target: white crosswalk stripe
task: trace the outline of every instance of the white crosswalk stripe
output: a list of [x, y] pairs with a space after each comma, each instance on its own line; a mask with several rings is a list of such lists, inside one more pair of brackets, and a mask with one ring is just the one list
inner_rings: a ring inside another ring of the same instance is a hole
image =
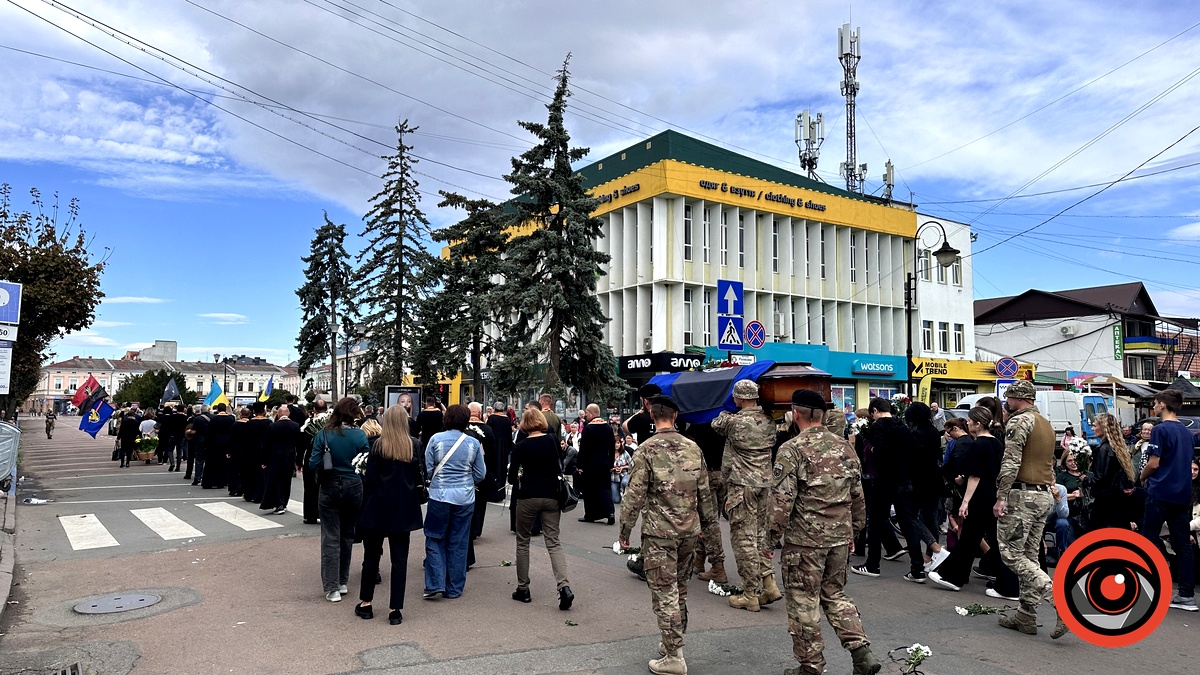
[[287, 511], [299, 515], [303, 515], [303, 502], [293, 499], [289, 499], [287, 506]]
[[129, 511], [164, 540], [204, 537], [204, 533], [198, 530], [164, 508], [159, 508], [136, 509]]
[[198, 507], [227, 522], [246, 531], [251, 531], [283, 527], [283, 525], [244, 510], [225, 502], [214, 502], [210, 503], [197, 504]]
[[108, 547], [120, 545], [94, 514], [84, 514], [60, 517], [59, 520], [74, 551]]

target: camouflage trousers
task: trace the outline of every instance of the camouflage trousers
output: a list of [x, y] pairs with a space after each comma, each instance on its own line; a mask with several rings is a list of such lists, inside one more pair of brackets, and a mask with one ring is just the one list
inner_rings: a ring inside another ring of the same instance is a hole
[[691, 575], [697, 541], [696, 536], [679, 539], [666, 539], [643, 536], [641, 541], [642, 557], [646, 579], [651, 592], [652, 608], [657, 619], [663, 645], [669, 650], [680, 649], [683, 645], [683, 637], [687, 627], [687, 609], [686, 605], [687, 585]]
[[793, 641], [793, 653], [800, 665], [821, 673], [825, 666], [820, 616], [822, 609], [844, 648], [850, 650], [869, 645], [856, 606], [844, 592], [850, 556], [850, 545], [846, 544], [830, 548], [812, 548], [785, 544], [783, 555], [784, 594], [788, 616], [788, 629]]
[[[711, 565], [724, 564], [724, 554], [723, 541], [718, 518], [709, 526], [703, 530], [696, 552], [697, 561], [701, 563], [706, 559]], [[724, 474], [721, 470], [713, 471], [708, 471], [710, 490], [715, 498], [717, 512], [724, 511], [727, 497], [727, 487]]]
[[1009, 491], [1006, 514], [997, 520], [997, 536], [999, 552], [1002, 561], [1018, 577], [1020, 592], [1020, 607], [1025, 612], [1035, 614], [1038, 605], [1045, 600], [1053, 604], [1051, 579], [1040, 567], [1038, 561], [1044, 527], [1048, 517], [1053, 508], [1053, 497], [1048, 491], [1032, 491], [1015, 488]]
[[728, 505], [730, 529], [730, 539], [734, 557], [745, 594], [756, 596], [762, 593], [762, 578], [774, 571], [771, 560], [764, 553], [769, 548], [773, 551], [773, 545], [767, 542], [770, 512], [770, 488], [759, 488], [733, 484], [728, 486]]

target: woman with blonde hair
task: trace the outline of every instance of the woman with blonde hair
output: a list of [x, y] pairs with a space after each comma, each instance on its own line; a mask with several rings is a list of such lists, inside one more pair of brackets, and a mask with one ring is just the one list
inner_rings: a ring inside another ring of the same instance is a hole
[[384, 537], [388, 540], [391, 565], [390, 580], [389, 623], [395, 625], [401, 624], [407, 576], [407, 565], [411, 532], [422, 528], [423, 524], [417, 488], [423, 482], [419, 462], [419, 441], [411, 436], [408, 413], [400, 404], [392, 406], [384, 413], [379, 436], [371, 447], [363, 480], [364, 502], [358, 525], [364, 548], [359, 604], [355, 607], [355, 614], [364, 619], [373, 619], [372, 601], [382, 555]]
[[1129, 529], [1130, 521], [1129, 496], [1134, 488], [1134, 475], [1132, 459], [1117, 419], [1112, 414], [1104, 413], [1096, 416], [1093, 426], [1096, 435], [1102, 442], [1094, 452], [1091, 469], [1090, 493], [1093, 499], [1089, 521], [1087, 526], [1089, 531], [1109, 527]]

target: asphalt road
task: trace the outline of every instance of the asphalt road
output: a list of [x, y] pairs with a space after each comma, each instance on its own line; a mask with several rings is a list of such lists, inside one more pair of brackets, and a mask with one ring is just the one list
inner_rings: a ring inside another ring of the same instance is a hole
[[[61, 426], [51, 453], [76, 464], [52, 475], [48, 458], [31, 454], [50, 445], [27, 435], [31, 469], [42, 461], [36, 494], [56, 502], [18, 507], [18, 584], [0, 627], [0, 673], [48, 673], [77, 662], [93, 673], [386, 673], [431, 675], [507, 673], [643, 673], [658, 641], [646, 586], [626, 571], [623, 557], [611, 553], [617, 527], [579, 523], [568, 513], [563, 536], [576, 603], [569, 612], [558, 612], [548, 558], [536, 540], [532, 554], [533, 604], [515, 603], [508, 597], [515, 586], [514, 550], [505, 512], [491, 505], [483, 538], [477, 542], [478, 566], [469, 572], [466, 591], [459, 600], [421, 600], [423, 540], [418, 531], [412, 538], [403, 625], [390, 627], [381, 608], [372, 622], [354, 617], [352, 597], [338, 604], [325, 601], [320, 589], [317, 530], [290, 514], [279, 518], [284, 527], [245, 531], [196, 506], [221, 501], [243, 509], [241, 500], [210, 499], [171, 484], [184, 482], [156, 466], [110, 469], [111, 440], [78, 442]], [[921, 668], [925, 675], [991, 675], [1081, 673], [1195, 672], [1198, 616], [1172, 610], [1158, 631], [1137, 645], [1115, 651], [1091, 646], [1072, 636], [1051, 642], [1052, 611], [1042, 608], [1042, 634], [1028, 637], [997, 627], [995, 616], [959, 617], [954, 605], [996, 605], [976, 582], [958, 593], [902, 581], [907, 564], [885, 562], [881, 579], [851, 577], [847, 590], [857, 602], [877, 654], [921, 642], [935, 653]], [[752, 613], [729, 608], [725, 599], [705, 592], [703, 583], [693, 579], [689, 595], [690, 623], [685, 653], [691, 674], [778, 673], [793, 663], [782, 602]], [[86, 616], [72, 612], [72, 605], [100, 594], [133, 591], [161, 594], [160, 604], [122, 614]], [[75, 550], [56, 516], [94, 513], [119, 545]], [[205, 535], [167, 542], [129, 511], [161, 506]], [[851, 673], [850, 660], [825, 626], [828, 673]], [[358, 587], [361, 549], [356, 548], [350, 588]], [[378, 608], [387, 606], [387, 582], [375, 592]], [[899, 664], [888, 664], [883, 673], [900, 673]]]

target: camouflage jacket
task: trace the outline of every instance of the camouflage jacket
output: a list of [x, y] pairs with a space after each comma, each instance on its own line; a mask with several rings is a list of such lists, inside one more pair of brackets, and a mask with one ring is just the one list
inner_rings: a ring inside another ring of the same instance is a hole
[[754, 487], [769, 487], [771, 483], [771, 454], [777, 431], [775, 423], [759, 406], [740, 409], [737, 413], [722, 412], [711, 424], [713, 429], [728, 439], [722, 465], [729, 470], [728, 480], [730, 484]]
[[701, 450], [693, 441], [672, 430], [656, 434], [639, 446], [633, 458], [628, 486], [621, 503], [621, 539], [627, 541], [639, 516], [643, 516], [641, 536], [673, 539], [700, 535], [702, 527], [716, 523], [716, 504], [709, 487], [708, 474]]
[[806, 429], [781, 447], [774, 468], [772, 538], [783, 532], [785, 544], [817, 548], [826, 548], [848, 544], [866, 525], [866, 509], [861, 483], [860, 465], [852, 445], [819, 426]]

